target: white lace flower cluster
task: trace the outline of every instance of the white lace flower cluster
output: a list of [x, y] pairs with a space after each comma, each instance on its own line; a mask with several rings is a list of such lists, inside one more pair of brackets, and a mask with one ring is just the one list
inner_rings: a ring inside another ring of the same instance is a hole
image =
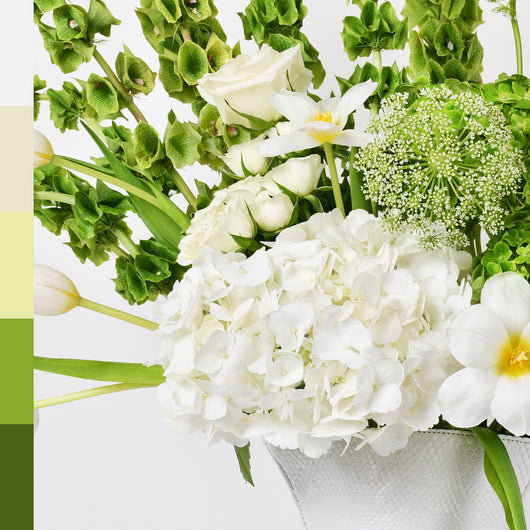
[[478, 94], [467, 92], [455, 94], [445, 87], [438, 86], [421, 90], [419, 99], [410, 106], [405, 94], [396, 94], [383, 101], [380, 113], [372, 118], [367, 132], [375, 133], [372, 141], [358, 153], [356, 168], [364, 173], [366, 196], [383, 207], [389, 225], [400, 231], [404, 227], [415, 230], [422, 238], [425, 248], [457, 244], [465, 247], [469, 243], [464, 231], [469, 224], [477, 219], [491, 235], [503, 227], [505, 212], [501, 200], [515, 191], [522, 175], [522, 153], [511, 145], [512, 137], [502, 112]]
[[313, 458], [324, 454], [335, 439], [363, 438], [383, 455], [406, 445], [410, 432], [434, 426], [441, 412], [437, 397], [440, 384], [455, 370], [443, 335], [453, 314], [469, 304], [469, 295], [460, 285], [456, 256], [422, 251], [414, 235], [386, 233], [379, 220], [362, 210], [353, 211], [346, 219], [337, 211], [315, 215], [308, 221], [283, 230], [269, 249], [262, 248], [247, 259], [242, 253], [225, 253], [205, 247], [162, 308], [162, 350], [157, 360], [164, 365], [167, 381], [157, 389], [169, 425], [177, 431], [205, 431], [212, 440], [223, 439], [242, 447], [251, 437], [260, 436], [279, 447], [298, 448]]

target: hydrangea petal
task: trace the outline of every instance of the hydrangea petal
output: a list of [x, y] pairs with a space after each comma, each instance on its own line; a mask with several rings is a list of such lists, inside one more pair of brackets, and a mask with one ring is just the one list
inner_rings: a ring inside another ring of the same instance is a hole
[[448, 331], [448, 337], [449, 349], [453, 355], [462, 365], [473, 368], [487, 368], [495, 366], [498, 360], [501, 349], [509, 340], [507, 332], [496, 313], [481, 304], [464, 309], [455, 316]]
[[508, 272], [495, 275], [488, 280], [484, 285], [481, 295], [481, 304], [486, 306], [499, 315], [500, 318], [510, 335], [518, 335], [530, 321], [530, 284], [523, 277], [516, 273]]

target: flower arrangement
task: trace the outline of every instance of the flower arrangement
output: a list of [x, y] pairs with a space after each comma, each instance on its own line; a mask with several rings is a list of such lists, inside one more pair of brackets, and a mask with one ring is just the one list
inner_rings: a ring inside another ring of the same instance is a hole
[[[103, 0], [91, 0], [86, 7], [61, 1], [34, 0], [35, 22], [51, 62], [67, 75], [98, 62], [101, 72], [65, 81], [61, 88], [47, 88], [46, 82], [35, 76], [35, 118], [46, 111], [59, 131], [77, 131], [100, 152], [90, 161], [57, 154], [46, 137], [35, 131], [35, 215], [46, 229], [63, 237], [79, 261], [114, 267], [115, 292], [137, 309], [130, 312], [85, 299], [68, 277], [45, 265], [35, 265], [35, 312], [44, 315], [60, 315], [80, 306], [156, 332], [161, 344], [140, 363], [35, 357], [36, 370], [113, 383], [92, 390], [36, 401], [36, 409], [96, 395], [154, 386], [168, 426], [178, 432], [204, 432], [211, 441], [223, 440], [234, 446], [242, 475], [251, 484], [250, 449], [254, 437], [319, 459], [337, 441], [367, 445], [383, 457], [405, 447], [412, 432], [434, 429], [470, 429], [484, 446], [488, 478], [503, 504], [510, 529], [526, 528], [516, 476], [502, 472], [512, 466], [498, 435], [530, 436], [530, 406], [527, 389], [530, 376], [529, 119], [530, 81], [523, 74], [522, 51], [515, 1], [495, 5], [512, 21], [518, 72], [486, 83], [481, 79], [483, 52], [476, 30], [483, 21], [479, 0], [406, 2], [400, 15], [390, 1], [355, 0], [343, 22], [342, 41], [352, 69], [336, 79], [331, 93], [317, 92], [326, 75], [318, 52], [302, 30], [308, 8], [299, 0], [280, 3], [251, 0], [240, 15], [244, 37], [260, 47], [247, 53], [239, 43], [232, 46], [220, 23], [221, 15], [211, 0], [143, 0], [136, 13], [144, 37], [159, 60], [158, 72], [125, 45], [112, 67], [103, 57], [101, 40], [119, 23]], [[158, 86], [188, 114], [170, 110], [160, 131], [148, 121], [141, 108]], [[387, 50], [411, 50], [408, 67], [384, 66]], [[208, 168], [214, 180], [188, 178], [190, 166]], [[136, 315], [144, 302], [157, 308], [155, 320]]]

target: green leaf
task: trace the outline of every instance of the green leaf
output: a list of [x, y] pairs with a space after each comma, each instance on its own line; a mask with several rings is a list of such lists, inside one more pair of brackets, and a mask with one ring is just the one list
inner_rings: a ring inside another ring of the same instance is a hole
[[253, 486], [255, 486], [251, 475], [250, 454], [250, 442], [243, 447], [234, 446], [240, 470], [243, 477], [246, 482]]
[[526, 525], [524, 511], [521, 494], [518, 481], [508, 453], [504, 445], [498, 435], [494, 432], [488, 429], [481, 427], [475, 427], [471, 429], [478, 438], [484, 449], [485, 457], [488, 461], [485, 460], [485, 468], [486, 474], [490, 483], [496, 492], [504, 507], [507, 522], [511, 530], [526, 530]]
[[54, 358], [34, 356], [34, 369], [51, 373], [73, 377], [93, 380], [113, 382], [154, 384], [165, 382], [163, 366], [159, 365], [147, 366], [137, 363], [114, 362], [74, 359]]

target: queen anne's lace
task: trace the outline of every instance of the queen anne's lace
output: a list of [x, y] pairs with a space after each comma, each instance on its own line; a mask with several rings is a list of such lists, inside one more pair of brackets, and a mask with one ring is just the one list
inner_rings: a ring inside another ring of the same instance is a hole
[[[406, 445], [410, 431], [429, 428], [437, 422], [440, 411], [437, 394], [441, 382], [454, 371], [444, 335], [450, 317], [469, 302], [458, 281], [459, 271], [453, 256], [423, 252], [413, 234], [392, 235], [383, 229], [379, 220], [362, 210], [354, 211], [345, 220], [337, 211], [313, 216], [309, 221], [284, 230], [269, 249], [262, 248], [250, 257], [205, 248], [162, 307], [162, 350], [157, 360], [163, 363], [167, 380], [157, 391], [170, 427], [180, 431], [203, 430], [211, 439], [224, 439], [242, 447], [251, 437], [263, 435], [270, 442], [281, 447], [298, 448], [310, 456], [321, 456], [336, 439], [366, 438], [382, 454]], [[370, 420], [385, 428], [372, 429]]]

